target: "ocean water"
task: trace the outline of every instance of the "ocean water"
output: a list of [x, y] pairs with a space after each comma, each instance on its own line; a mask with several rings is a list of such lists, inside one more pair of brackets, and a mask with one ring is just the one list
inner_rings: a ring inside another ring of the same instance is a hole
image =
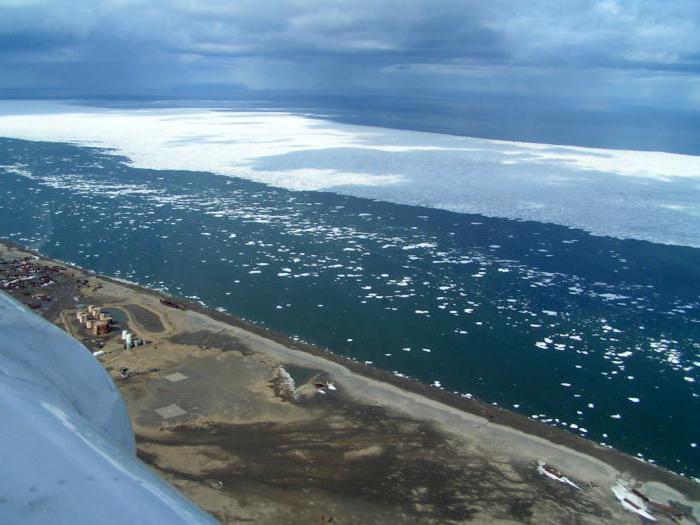
[[566, 226], [407, 205], [321, 191], [293, 191], [235, 177], [223, 177], [205, 172], [135, 168], [109, 151], [58, 143], [0, 139], [0, 236], [31, 247], [53, 257], [201, 302], [343, 355], [465, 395], [500, 405], [691, 476], [700, 476], [698, 409], [700, 353], [700, 249], [595, 235]]

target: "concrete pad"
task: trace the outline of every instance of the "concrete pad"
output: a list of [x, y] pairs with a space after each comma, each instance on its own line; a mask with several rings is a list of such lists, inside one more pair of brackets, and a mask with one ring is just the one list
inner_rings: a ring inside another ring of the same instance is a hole
[[165, 379], [172, 382], [178, 382], [189, 378], [185, 375], [179, 372], [177, 372], [166, 376], [165, 375]]
[[155, 412], [159, 414], [163, 419], [169, 419], [175, 417], [182, 416], [188, 413], [176, 404], [172, 404], [155, 410]]

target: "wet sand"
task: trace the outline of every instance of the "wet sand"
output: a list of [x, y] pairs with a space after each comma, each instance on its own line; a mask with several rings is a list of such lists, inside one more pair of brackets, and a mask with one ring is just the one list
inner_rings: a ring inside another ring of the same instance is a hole
[[[57, 322], [91, 346], [95, 340], [73, 321], [76, 302], [120, 308], [126, 314], [130, 330], [149, 344], [125, 351], [116, 333], [103, 340], [105, 354], [99, 358], [115, 379], [127, 403], [136, 435], [140, 457], [197, 503], [225, 523], [326, 523], [423, 523], [640, 523], [638, 518], [622, 509], [609, 490], [618, 476], [636, 482], [646, 494], [695, 506], [695, 516], [700, 516], [700, 488], [695, 483], [579, 437], [507, 411], [469, 400], [325, 353], [216, 312], [177, 300], [186, 307], [182, 311], [161, 304], [158, 293], [70, 269], [55, 284], [56, 298], [36, 310]], [[538, 458], [550, 463], [585, 488], [579, 492], [538, 475], [534, 466]], [[280, 383], [280, 366], [297, 381], [293, 392]], [[23, 257], [28, 253], [0, 247], [0, 259]], [[139, 374], [122, 381], [119, 375], [122, 367]], [[668, 516], [658, 513], [659, 523], [673, 523]], [[332, 383], [336, 389], [315, 387]]]

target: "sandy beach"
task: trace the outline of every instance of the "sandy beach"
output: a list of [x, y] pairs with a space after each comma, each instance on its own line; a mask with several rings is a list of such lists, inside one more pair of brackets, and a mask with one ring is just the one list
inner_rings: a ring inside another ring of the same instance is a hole
[[[38, 285], [16, 283], [7, 291], [84, 342], [110, 372], [128, 405], [141, 459], [222, 523], [581, 523], [639, 523], [639, 518], [622, 508], [609, 489], [619, 477], [626, 480], [651, 499], [686, 510], [686, 518], [657, 511], [658, 523], [696, 523], [700, 512], [700, 486], [673, 473], [526, 417], [390, 374], [299, 343], [223, 314], [172, 298], [181, 308], [162, 303], [162, 294], [92, 274], [8, 245], [0, 245], [0, 277], [7, 283], [19, 260], [35, 266], [59, 267], [40, 291], [49, 298], [37, 297]], [[117, 326], [107, 336], [93, 337], [75, 318], [82, 305], [97, 305], [112, 313]], [[553, 466], [583, 488], [579, 491], [537, 473], [538, 459]], [[119, 333], [126, 328], [146, 344], [125, 350]]]

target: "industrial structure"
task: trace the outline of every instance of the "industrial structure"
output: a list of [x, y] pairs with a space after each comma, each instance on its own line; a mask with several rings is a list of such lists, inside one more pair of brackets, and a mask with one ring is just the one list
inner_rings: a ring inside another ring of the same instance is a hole
[[113, 322], [112, 317], [103, 312], [102, 309], [93, 305], [89, 305], [86, 309], [77, 310], [76, 316], [79, 323], [96, 336], [109, 334], [111, 330]]

